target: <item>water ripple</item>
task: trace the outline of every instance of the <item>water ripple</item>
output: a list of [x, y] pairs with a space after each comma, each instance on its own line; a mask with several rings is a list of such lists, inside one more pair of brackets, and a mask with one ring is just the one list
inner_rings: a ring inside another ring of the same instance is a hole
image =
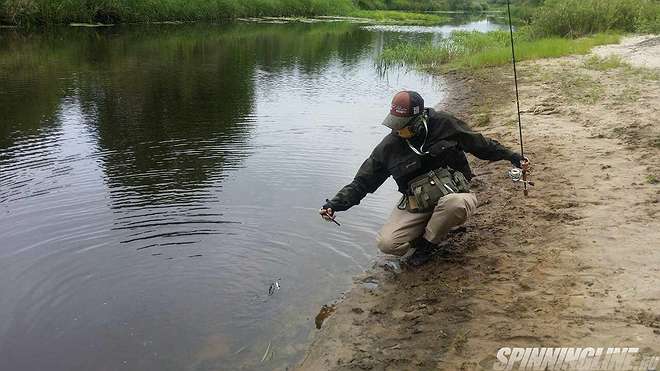
[[[346, 183], [387, 130], [380, 125], [394, 91], [415, 88], [431, 102], [439, 101], [438, 83], [414, 73], [380, 76], [374, 69], [373, 57], [393, 35], [366, 31], [351, 25], [316, 28], [233, 30], [231, 25], [195, 28], [120, 30], [109, 34], [63, 31], [62, 38], [34, 36], [12, 39], [10, 60], [28, 61], [9, 70], [0, 62], [1, 103], [0, 111], [13, 115], [0, 130], [0, 338], [13, 340], [0, 348], [0, 358], [18, 360], [9, 369], [118, 369], [184, 369], [209, 337], [226, 334], [228, 347], [241, 343], [253, 347], [274, 338], [287, 350], [308, 337], [310, 315], [349, 286], [351, 275], [361, 270], [375, 253], [374, 235], [397, 200], [392, 182], [340, 217], [341, 227], [321, 221], [316, 209]], [[265, 365], [249, 364], [249, 350], [243, 355], [206, 360], [200, 368], [257, 368]], [[268, 297], [268, 286], [281, 278], [282, 291]], [[291, 359], [284, 351], [269, 367]]]

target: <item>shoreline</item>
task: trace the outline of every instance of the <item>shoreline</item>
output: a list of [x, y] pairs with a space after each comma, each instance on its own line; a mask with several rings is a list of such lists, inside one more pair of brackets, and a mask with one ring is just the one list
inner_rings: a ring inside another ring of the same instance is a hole
[[[336, 369], [327, 364], [323, 365], [319, 364], [319, 359], [324, 357], [318, 352], [328, 347], [324, 342], [339, 340], [336, 332], [328, 329], [330, 327], [341, 327], [341, 323], [349, 319], [352, 315], [365, 313], [364, 309], [354, 306], [354, 302], [370, 301], [364, 297], [373, 296], [378, 297], [382, 291], [380, 287], [383, 283], [391, 284], [397, 280], [398, 276], [383, 269], [382, 264], [387, 259], [386, 255], [379, 252], [365, 271], [353, 277], [353, 284], [346, 292], [321, 308], [319, 315], [323, 314], [321, 324], [317, 324], [317, 330], [302, 359], [294, 366], [294, 370], [315, 370]], [[449, 93], [446, 98], [433, 106], [437, 110], [445, 110], [464, 120], [469, 124], [472, 118], [479, 119], [479, 109], [484, 103], [485, 94], [476, 89], [478, 79], [474, 79], [474, 73], [463, 71], [448, 71], [444, 78], [448, 80]], [[348, 367], [338, 367], [337, 369], [373, 369], [375, 364], [367, 363], [352, 364]], [[370, 309], [369, 314], [381, 315], [385, 313], [377, 309]], [[436, 262], [432, 262], [421, 268], [425, 270]], [[470, 160], [471, 166], [475, 171], [474, 161]], [[344, 311], [347, 307], [351, 307], [349, 312]], [[416, 367], [420, 367], [424, 364], [415, 364]], [[416, 273], [403, 271], [404, 274]], [[326, 308], [332, 308], [329, 314]], [[427, 313], [434, 314], [435, 310]], [[480, 207], [483, 200], [479, 200]], [[367, 353], [363, 350], [359, 349], [363, 353]], [[422, 308], [426, 307], [422, 303]]]
[[243, 13], [231, 13], [216, 11], [208, 14], [223, 14], [223, 16], [173, 16], [140, 14], [132, 15], [121, 14], [117, 11], [108, 11], [104, 13], [73, 16], [59, 15], [58, 18], [46, 19], [38, 13], [26, 15], [9, 15], [7, 10], [0, 9], [0, 27], [14, 27], [27, 29], [66, 26], [107, 27], [131, 24], [174, 24], [197, 23], [223, 23], [246, 22], [272, 23], [279, 22], [285, 23], [296, 22], [308, 23], [323, 22], [336, 22], [340, 21], [360, 23], [368, 23], [386, 25], [406, 25], [433, 26], [446, 24], [452, 20], [451, 16], [462, 15], [481, 15], [485, 17], [493, 14], [487, 11], [469, 11], [456, 13], [426, 12], [411, 10], [374, 10], [355, 8], [339, 8], [329, 12], [309, 12], [292, 10], [288, 15], [280, 12], [265, 12], [259, 11]]
[[[296, 369], [307, 370], [390, 369], [492, 369], [497, 349], [504, 346], [541, 347], [612, 345], [636, 346], [647, 355], [660, 355], [660, 273], [660, 253], [649, 247], [660, 238], [657, 210], [659, 165], [652, 160], [660, 155], [656, 137], [660, 135], [660, 128], [653, 124], [660, 106], [657, 70], [640, 70], [623, 63], [603, 66], [602, 60], [587, 56], [568, 56], [520, 63], [521, 106], [526, 149], [534, 164], [532, 177], [537, 183], [526, 199], [504, 174], [509, 164], [470, 160], [477, 177], [472, 184], [482, 206], [464, 230], [452, 235], [435, 261], [420, 269], [395, 275], [375, 266], [355, 278], [353, 286], [337, 304], [335, 313], [324, 322]], [[513, 148], [518, 147], [512, 72], [508, 66], [485, 69], [474, 77], [452, 74], [453, 93], [435, 107], [455, 113], [479, 131]], [[606, 48], [608, 55], [625, 60], [656, 57], [658, 35]], [[579, 167], [574, 164], [573, 157], [583, 159]], [[622, 192], [623, 187], [632, 187], [635, 192]]]

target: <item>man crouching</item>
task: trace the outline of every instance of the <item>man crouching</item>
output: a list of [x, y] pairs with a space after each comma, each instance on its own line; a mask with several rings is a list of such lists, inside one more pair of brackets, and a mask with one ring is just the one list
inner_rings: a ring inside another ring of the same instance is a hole
[[332, 220], [336, 211], [344, 211], [357, 204], [369, 193], [375, 192], [391, 174], [403, 196], [378, 234], [377, 246], [384, 253], [400, 256], [407, 256], [406, 263], [414, 267], [421, 266], [431, 259], [434, 248], [444, 239], [451, 228], [461, 225], [477, 210], [477, 198], [469, 189], [469, 182], [473, 176], [466, 157], [465, 151], [485, 160], [509, 160], [515, 167], [521, 167], [522, 156], [506, 148], [497, 142], [471, 130], [465, 123], [448, 113], [424, 107], [424, 99], [415, 91], [401, 91], [394, 96], [389, 114], [382, 124], [393, 130], [376, 147], [359, 169], [353, 181], [341, 189], [333, 199], [327, 201], [319, 211], [325, 220]]

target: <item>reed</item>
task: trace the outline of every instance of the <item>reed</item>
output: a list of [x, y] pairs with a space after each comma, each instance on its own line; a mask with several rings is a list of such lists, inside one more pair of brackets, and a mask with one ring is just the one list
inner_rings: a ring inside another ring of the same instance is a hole
[[0, 0], [0, 24], [25, 25], [80, 23], [119, 23], [173, 21], [218, 21], [242, 17], [279, 16], [296, 17], [305, 17], [323, 15], [349, 15], [370, 18], [382, 23], [434, 24], [447, 20], [443, 15], [412, 13], [430, 10], [468, 10], [479, 11], [487, 8], [487, 0], [57, 0]]
[[45, 0], [0, 0], [0, 23], [18, 25], [63, 24], [76, 22], [85, 23], [114, 23], [205, 20], [210, 21], [217, 21], [241, 17], [264, 16], [305, 16], [328, 15], [343, 15], [355, 10], [352, 0], [187, 0], [63, 0], [59, 1]]
[[660, 2], [652, 0], [546, 0], [544, 4], [537, 9], [531, 20], [531, 31], [537, 37], [557, 36], [566, 37], [579, 37], [596, 33], [609, 31], [632, 32], [660, 32]]
[[[453, 33], [450, 37], [433, 44], [429, 43], [421, 45], [401, 44], [383, 51], [379, 59], [379, 66], [384, 69], [396, 66], [410, 65], [429, 70], [440, 70], [473, 69], [489, 66], [496, 66], [511, 63], [511, 54], [509, 34], [505, 31], [498, 31], [486, 33], [458, 31]], [[617, 34], [603, 33], [576, 39], [553, 37], [534, 39], [527, 32], [521, 32], [516, 35], [516, 54], [517, 60], [525, 60], [542, 58], [557, 57], [574, 54], [586, 54], [594, 46], [618, 42], [621, 36]]]

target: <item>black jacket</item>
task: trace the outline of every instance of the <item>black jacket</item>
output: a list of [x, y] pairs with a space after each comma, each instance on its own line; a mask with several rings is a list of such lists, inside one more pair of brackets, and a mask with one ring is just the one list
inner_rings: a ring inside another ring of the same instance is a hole
[[344, 211], [357, 204], [369, 193], [373, 193], [391, 175], [397, 183], [399, 191], [406, 195], [409, 181], [425, 172], [442, 167], [448, 167], [462, 172], [469, 181], [473, 176], [466, 157], [465, 152], [470, 153], [481, 159], [488, 160], [510, 160], [514, 153], [497, 142], [471, 130], [467, 124], [448, 113], [427, 108], [428, 118], [428, 136], [424, 149], [429, 151], [428, 155], [421, 156], [413, 152], [404, 140], [395, 134], [391, 133], [382, 140], [360, 167], [353, 181], [341, 189], [334, 198], [324, 205], [325, 209], [329, 207], [336, 211]]

